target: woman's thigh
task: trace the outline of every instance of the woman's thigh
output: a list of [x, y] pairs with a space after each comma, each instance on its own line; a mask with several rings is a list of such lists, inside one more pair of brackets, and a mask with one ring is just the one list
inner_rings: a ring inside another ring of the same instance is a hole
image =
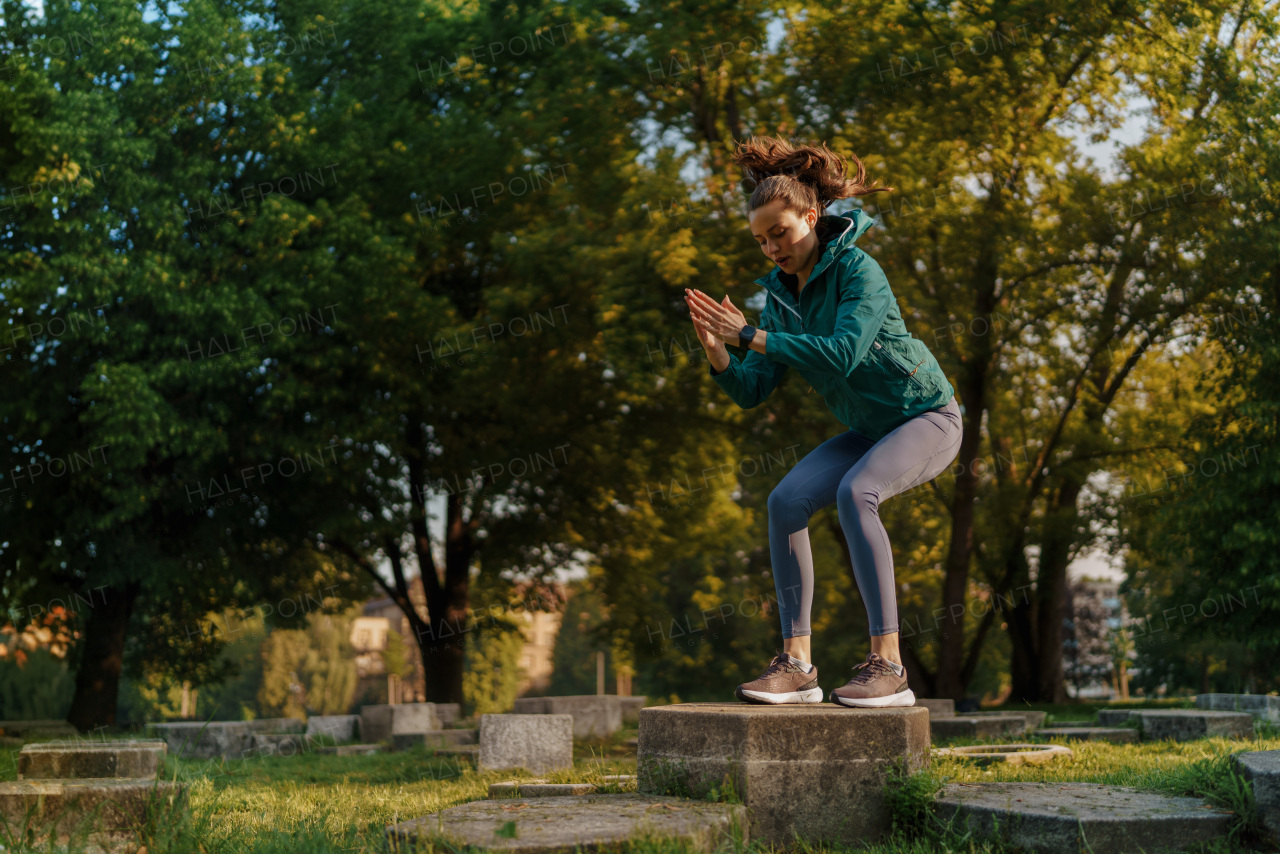
[[798, 504], [802, 506], [806, 517], [835, 502], [841, 480], [851, 467], [876, 443], [856, 431], [848, 430], [820, 444], [799, 461], [781, 480], [769, 497], [770, 510], [786, 510]]
[[925, 412], [899, 426], [877, 442], [845, 473], [844, 482], [837, 489], [847, 488], [852, 499], [854, 490], [880, 500], [904, 492], [936, 477], [955, 459], [962, 436], [962, 424], [958, 407], [954, 400], [945, 407]]

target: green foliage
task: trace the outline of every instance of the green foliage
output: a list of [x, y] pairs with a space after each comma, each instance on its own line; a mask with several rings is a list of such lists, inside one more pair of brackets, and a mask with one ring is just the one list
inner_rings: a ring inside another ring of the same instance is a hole
[[0, 720], [65, 719], [74, 691], [74, 674], [68, 667], [66, 661], [51, 654], [47, 649], [39, 648], [26, 652], [22, 665], [11, 655], [0, 660]]
[[526, 640], [520, 619], [512, 614], [494, 612], [476, 623], [467, 649], [466, 668], [463, 675], [464, 714], [469, 716], [490, 713], [506, 713], [512, 709], [523, 675], [520, 659]]
[[394, 674], [404, 678], [410, 676], [414, 671], [413, 661], [409, 660], [407, 647], [399, 631], [392, 630], [387, 633], [385, 646], [381, 654], [385, 672], [389, 675]]
[[349, 711], [356, 687], [354, 653], [349, 640], [351, 622], [361, 609], [357, 604], [341, 615], [312, 614], [304, 630], [273, 630], [262, 643], [263, 676], [258, 695], [258, 705], [264, 717], [304, 717], [308, 715], [342, 714]]

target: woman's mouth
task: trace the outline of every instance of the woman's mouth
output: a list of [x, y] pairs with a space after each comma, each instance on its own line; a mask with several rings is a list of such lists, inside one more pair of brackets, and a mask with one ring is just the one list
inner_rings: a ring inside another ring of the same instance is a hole
[[776, 263], [780, 266], [785, 266], [789, 260], [789, 256], [777, 260]]

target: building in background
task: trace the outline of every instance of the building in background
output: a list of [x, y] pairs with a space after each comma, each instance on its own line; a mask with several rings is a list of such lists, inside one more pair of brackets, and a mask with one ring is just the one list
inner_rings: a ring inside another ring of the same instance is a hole
[[1119, 590], [1120, 581], [1085, 577], [1072, 583], [1069, 588], [1072, 599], [1064, 646], [1064, 674], [1066, 678], [1068, 695], [1078, 699], [1128, 699], [1128, 683], [1132, 673], [1131, 662], [1135, 656], [1130, 625], [1131, 619]]

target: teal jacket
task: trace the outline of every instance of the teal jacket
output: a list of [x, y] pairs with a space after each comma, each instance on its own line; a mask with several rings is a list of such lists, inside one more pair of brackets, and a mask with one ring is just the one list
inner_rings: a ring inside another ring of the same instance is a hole
[[821, 395], [832, 412], [843, 425], [876, 441], [923, 411], [947, 405], [955, 390], [926, 345], [907, 331], [894, 295], [880, 265], [854, 243], [874, 222], [864, 211], [856, 208], [840, 215], [819, 217], [821, 254], [797, 302], [785, 282], [795, 285], [797, 278], [775, 266], [768, 276], [756, 280], [769, 295], [758, 326], [768, 333], [765, 354], [750, 349], [741, 361], [731, 356], [728, 368], [718, 374], [711, 366], [711, 376], [738, 406], [750, 410], [768, 397], [791, 366]]

